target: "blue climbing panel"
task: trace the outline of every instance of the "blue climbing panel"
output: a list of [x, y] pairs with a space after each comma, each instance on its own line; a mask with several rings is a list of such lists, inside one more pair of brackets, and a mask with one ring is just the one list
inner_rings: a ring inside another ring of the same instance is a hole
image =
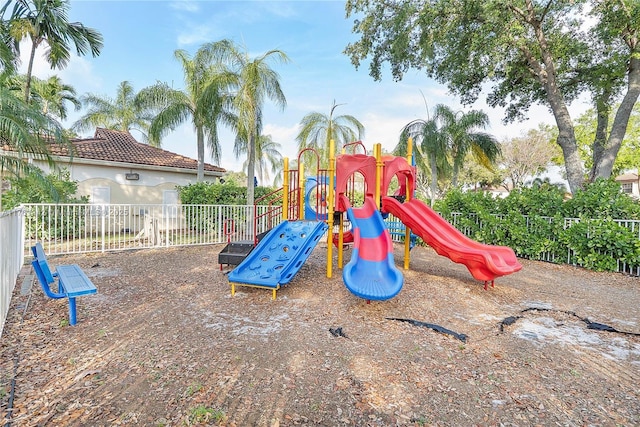
[[246, 258], [233, 270], [229, 274], [228, 278], [230, 282], [276, 288], [289, 282], [299, 270], [311, 253], [328, 227], [326, 223], [314, 221], [284, 221], [269, 232]]

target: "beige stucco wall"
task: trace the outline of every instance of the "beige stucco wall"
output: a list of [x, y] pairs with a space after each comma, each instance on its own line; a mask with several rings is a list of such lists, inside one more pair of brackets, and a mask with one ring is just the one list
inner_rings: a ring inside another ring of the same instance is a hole
[[155, 186], [143, 185], [122, 184], [109, 179], [94, 179], [88, 179], [78, 183], [78, 195], [88, 195], [91, 203], [95, 201], [91, 199], [93, 193], [93, 189], [97, 187], [108, 187], [110, 190], [110, 203], [115, 204], [159, 204], [163, 203], [163, 191], [169, 190], [175, 192], [177, 183], [167, 182]]
[[[59, 167], [63, 167], [70, 171], [70, 179], [78, 182], [77, 196], [89, 196], [91, 200], [95, 188], [104, 187], [109, 187], [111, 204], [163, 204], [163, 191], [175, 191], [177, 186], [184, 186], [196, 182], [196, 171], [186, 171], [173, 168], [157, 168], [134, 165], [120, 164], [105, 164], [101, 162], [90, 161], [86, 162], [77, 159], [72, 162], [58, 162]], [[126, 175], [134, 172], [139, 175], [139, 180], [127, 180]], [[205, 175], [205, 181], [214, 182], [218, 180], [219, 176]], [[36, 161], [36, 165], [48, 173], [49, 169], [48, 165]]]

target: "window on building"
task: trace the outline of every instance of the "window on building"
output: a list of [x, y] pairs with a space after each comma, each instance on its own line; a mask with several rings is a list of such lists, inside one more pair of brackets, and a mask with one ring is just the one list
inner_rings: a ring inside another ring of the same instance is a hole
[[631, 183], [622, 183], [621, 186], [623, 192], [629, 194], [631, 194], [633, 189], [633, 184]]
[[163, 215], [167, 218], [177, 218], [178, 202], [179, 204], [178, 192], [174, 190], [163, 190]]
[[95, 216], [96, 215], [102, 215], [107, 213], [109, 207], [105, 206], [110, 204], [110, 187], [92, 187], [91, 192], [91, 205], [97, 205], [91, 208], [91, 214]]
[[91, 204], [110, 204], [110, 187], [92, 187]]

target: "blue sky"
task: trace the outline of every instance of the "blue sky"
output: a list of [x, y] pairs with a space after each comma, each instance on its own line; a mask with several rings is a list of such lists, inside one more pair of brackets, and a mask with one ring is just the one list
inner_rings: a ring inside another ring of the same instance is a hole
[[[100, 57], [73, 57], [67, 69], [50, 71], [44, 59], [37, 58], [34, 74], [43, 78], [56, 74], [75, 87], [79, 95], [89, 92], [102, 96], [115, 97], [118, 83], [129, 80], [137, 91], [158, 81], [166, 82], [177, 88], [184, 88], [182, 69], [172, 55], [177, 48], [193, 53], [204, 43], [227, 38], [246, 48], [252, 58], [272, 49], [283, 50], [291, 60], [289, 64], [271, 64], [281, 77], [281, 84], [288, 102], [284, 112], [268, 103], [263, 116], [264, 134], [270, 134], [282, 147], [282, 155], [294, 158], [297, 154], [295, 139], [301, 117], [312, 111], [328, 114], [334, 99], [340, 105], [336, 113], [353, 115], [364, 124], [366, 131], [363, 141], [368, 148], [379, 141], [388, 150], [395, 146], [401, 127], [413, 119], [426, 117], [423, 93], [430, 109], [440, 102], [461, 110], [458, 100], [447, 93], [446, 87], [436, 83], [417, 71], [410, 71], [401, 82], [394, 82], [389, 73], [384, 74], [382, 82], [375, 82], [368, 74], [367, 63], [357, 71], [342, 52], [348, 43], [357, 39], [351, 31], [353, 19], [345, 20], [344, 1], [132, 1], [86, 0], [71, 2], [70, 19], [99, 30], [104, 35], [104, 47]], [[539, 122], [553, 123], [552, 117], [543, 106], [532, 109], [527, 122], [504, 126], [501, 121], [504, 112], [488, 108], [482, 101], [469, 108], [481, 108], [491, 116], [490, 132], [500, 139], [519, 135], [521, 131], [537, 126]], [[167, 136], [161, 148], [194, 158], [196, 154], [195, 135], [188, 123]], [[222, 159], [220, 166], [236, 171], [240, 170], [243, 160], [233, 157], [233, 135], [224, 129], [221, 133]], [[81, 112], [71, 114], [67, 126], [80, 116]]]

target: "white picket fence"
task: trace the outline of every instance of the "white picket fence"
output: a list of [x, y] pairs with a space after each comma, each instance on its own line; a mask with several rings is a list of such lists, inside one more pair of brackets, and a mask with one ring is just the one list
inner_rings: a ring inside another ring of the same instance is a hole
[[[473, 228], [481, 228], [485, 226], [477, 215], [471, 214], [455, 213], [451, 213], [447, 219], [456, 228], [469, 237], [474, 238], [473, 233]], [[557, 252], [546, 251], [538, 254], [535, 259], [549, 262], [570, 264], [571, 265], [581, 265], [577, 262], [575, 252], [568, 248], [565, 251]], [[640, 242], [640, 220], [625, 220], [619, 219], [612, 221], [621, 227], [625, 228], [635, 235]], [[640, 266], [636, 265], [629, 265], [617, 258], [617, 272], [623, 273], [635, 276], [640, 276]], [[569, 229], [572, 225], [580, 223], [581, 218], [561, 218], [564, 229]], [[467, 226], [461, 225], [464, 219], [470, 219], [478, 226], [471, 228]], [[537, 219], [552, 223], [558, 219], [552, 217], [536, 217]], [[527, 229], [531, 230], [530, 216], [523, 216], [526, 222]], [[491, 215], [500, 219], [506, 219], [506, 215]], [[524, 257], [522, 254], [516, 253], [519, 257]], [[552, 236], [553, 240], [557, 242], [557, 238]], [[615, 259], [617, 257], [610, 255]]]
[[25, 241], [24, 250], [28, 255], [29, 247], [40, 241], [48, 255], [76, 253], [114, 251], [141, 248], [215, 244], [229, 241], [253, 240], [253, 217], [258, 218], [255, 227], [258, 233], [268, 230], [281, 222], [281, 212], [270, 214], [269, 206], [252, 206], [222, 205], [156, 205], [122, 204], [99, 205], [87, 204], [28, 204], [24, 206], [25, 216]]
[[1, 336], [18, 276], [24, 262], [24, 254], [23, 250], [24, 240], [23, 227], [24, 211], [23, 207], [9, 211], [0, 213], [0, 336]]

